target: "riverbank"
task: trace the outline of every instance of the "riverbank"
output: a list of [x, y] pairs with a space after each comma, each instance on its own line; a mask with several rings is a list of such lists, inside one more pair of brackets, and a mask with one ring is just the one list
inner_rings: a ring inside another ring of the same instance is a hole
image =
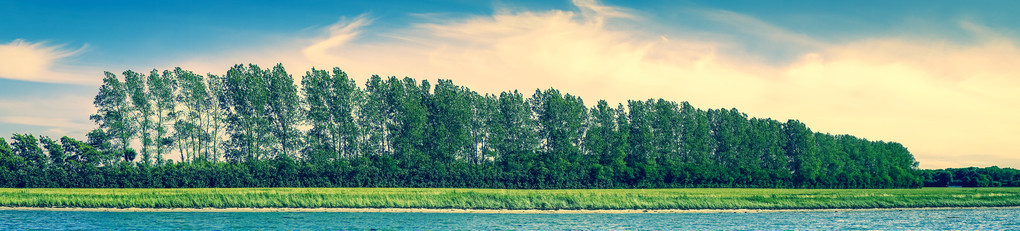
[[656, 209], [636, 210], [632, 209], [618, 210], [539, 210], [533, 209], [519, 210], [497, 209], [435, 209], [413, 208], [77, 208], [55, 207], [0, 207], [0, 211], [69, 211], [92, 212], [339, 212], [384, 213], [457, 213], [480, 214], [642, 214], [703, 213], [763, 213], [786, 212], [846, 212], [869, 211], [901, 211], [924, 210], [956, 210], [979, 209], [1020, 209], [1020, 205], [1010, 207], [938, 207], [916, 208], [878, 208], [856, 209], [726, 209], [693, 209], [689, 210], [675, 209]]
[[516, 213], [576, 212], [611, 213], [676, 212], [748, 212], [792, 210], [922, 208], [997, 207], [1020, 207], [1020, 188], [933, 188], [911, 189], [612, 189], [544, 190], [465, 189], [394, 188], [199, 188], [177, 189], [0, 189], [0, 207], [17, 208], [66, 209], [94, 208], [98, 211], [124, 211], [149, 209], [179, 211], [258, 211], [443, 212]]

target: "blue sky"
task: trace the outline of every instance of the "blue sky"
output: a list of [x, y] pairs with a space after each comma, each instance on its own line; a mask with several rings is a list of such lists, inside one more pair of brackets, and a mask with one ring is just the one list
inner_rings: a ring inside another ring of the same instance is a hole
[[[491, 14], [499, 7], [528, 10], [577, 10], [569, 1], [496, 2], [476, 1], [393, 1], [377, 3], [338, 1], [296, 1], [281, 5], [274, 1], [71, 1], [67, 2], [5, 1], [0, 10], [0, 41], [22, 40], [64, 45], [68, 48], [85, 47], [85, 51], [66, 61], [79, 64], [101, 66], [110, 64], [151, 66], [172, 57], [190, 56], [199, 51], [240, 49], [272, 42], [282, 36], [314, 33], [315, 29], [334, 24], [340, 17], [356, 17], [365, 13], [375, 21], [364, 30], [384, 31], [424, 22], [417, 14], [438, 14], [450, 17], [465, 17]], [[1020, 2], [1012, 1], [987, 2], [975, 5], [946, 4], [954, 1], [851, 1], [839, 2], [817, 1], [658, 1], [607, 1], [602, 4], [627, 8], [658, 22], [659, 26], [722, 33], [735, 39], [754, 40], [753, 36], [690, 12], [702, 10], [723, 10], [745, 15], [799, 33], [804, 33], [821, 39], [840, 41], [885, 35], [903, 35], [932, 36], [955, 41], [966, 42], [972, 39], [955, 24], [962, 20], [978, 22], [985, 26], [1016, 33], [1019, 28], [1014, 11], [1020, 8]], [[768, 49], [748, 45], [752, 49]]]
[[1020, 63], [1018, 1], [606, 1], [577, 0], [573, 1], [288, 1], [285, 5], [278, 1], [0, 1], [0, 134], [23, 133], [79, 137], [94, 126], [87, 118], [94, 110], [90, 104], [104, 71], [167, 69], [178, 66], [198, 72], [220, 74], [234, 63], [284, 64], [295, 77], [312, 67], [323, 68], [340, 67], [360, 80], [372, 74], [407, 76], [423, 79], [448, 78], [483, 93], [553, 87], [585, 97], [589, 103], [602, 98], [616, 103], [631, 99], [659, 98], [689, 102], [701, 108], [738, 108], [751, 116], [801, 120], [819, 132], [846, 133], [875, 140], [903, 142], [926, 168], [994, 165], [1020, 167], [1019, 120], [1020, 77], [1014, 69]]

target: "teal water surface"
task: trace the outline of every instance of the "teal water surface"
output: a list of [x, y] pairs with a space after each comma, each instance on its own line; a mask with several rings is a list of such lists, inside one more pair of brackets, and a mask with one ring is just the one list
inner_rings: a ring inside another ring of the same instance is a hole
[[832, 212], [827, 211], [749, 213], [707, 213], [647, 214], [469, 214], [447, 213], [359, 213], [337, 212], [97, 212], [75, 211], [26, 211], [12, 210], [0, 211], [0, 230], [246, 230], [256, 229], [273, 230], [370, 230], [374, 229], [413, 230], [707, 230], [845, 230], [849, 229], [864, 230], [1020, 230], [1020, 208], [987, 209], [966, 209], [851, 211]]

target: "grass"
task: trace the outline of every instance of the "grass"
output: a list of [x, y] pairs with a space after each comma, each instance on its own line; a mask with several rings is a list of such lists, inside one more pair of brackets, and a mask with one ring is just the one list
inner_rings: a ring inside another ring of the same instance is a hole
[[991, 207], [1020, 206], [1020, 188], [934, 188], [912, 189], [609, 189], [551, 190], [458, 189], [406, 188], [198, 188], [176, 189], [20, 189], [0, 188], [0, 207], [69, 207], [92, 208], [406, 208], [463, 209], [539, 209], [544, 210], [567, 209], [848, 209], [871, 208], [957, 207]]

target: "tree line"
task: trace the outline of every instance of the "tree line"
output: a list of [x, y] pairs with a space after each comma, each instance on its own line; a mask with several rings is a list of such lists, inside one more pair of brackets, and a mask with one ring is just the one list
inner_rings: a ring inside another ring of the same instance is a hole
[[120, 76], [107, 72], [94, 102], [98, 112], [90, 117], [99, 126], [80, 141], [66, 136], [59, 139], [14, 133], [11, 143], [0, 141], [0, 187], [468, 187], [491, 188], [651, 188], [678, 187], [863, 188], [905, 188], [922, 186], [913, 155], [902, 144], [814, 132], [801, 122], [751, 118], [735, 109], [698, 109], [687, 103], [659, 99], [633, 100], [613, 106], [602, 99], [589, 107], [579, 97], [553, 89], [537, 90], [529, 96], [515, 90], [484, 95], [442, 79], [434, 84], [409, 78], [371, 76], [361, 87], [341, 69], [306, 71], [298, 83], [280, 64], [266, 70], [255, 65], [234, 65], [224, 75], [198, 74], [180, 68], [142, 73], [126, 70]]
[[982, 168], [973, 167], [963, 168], [953, 168], [929, 170], [921, 170], [920, 175], [922, 176], [924, 187], [1020, 187], [1020, 170], [1012, 168], [1000, 168], [996, 166]]

